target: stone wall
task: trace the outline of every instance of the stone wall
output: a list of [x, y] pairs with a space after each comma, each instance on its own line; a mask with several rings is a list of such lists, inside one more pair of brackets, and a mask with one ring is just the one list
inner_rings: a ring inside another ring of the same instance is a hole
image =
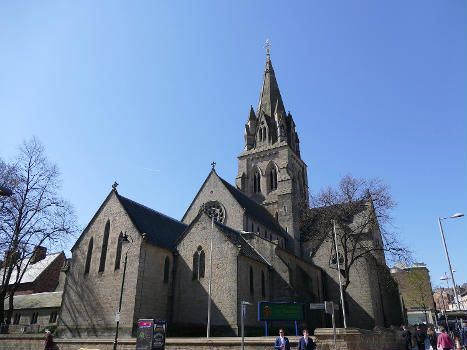
[[[111, 335], [115, 324], [115, 313], [118, 309], [119, 298], [123, 271], [123, 263], [126, 250], [128, 249], [128, 260], [123, 298], [122, 308], [120, 318], [121, 334], [130, 336], [135, 318], [134, 312], [135, 306], [135, 292], [138, 280], [140, 248], [142, 239], [140, 234], [134, 226], [115, 194], [111, 192], [80, 237], [72, 249], [72, 261], [67, 276], [60, 314], [58, 335], [62, 336], [87, 337]], [[129, 248], [123, 247], [121, 257], [120, 268], [115, 269], [115, 262], [118, 239], [120, 232], [126, 232], [131, 238], [133, 242]], [[110, 223], [110, 228], [105, 267], [104, 272], [99, 272], [99, 267], [104, 231], [108, 219]], [[91, 238], [93, 239], [93, 248], [89, 274], [85, 274], [85, 267], [88, 248], [88, 244]]]
[[[177, 245], [175, 288], [174, 309], [174, 323], [183, 324], [189, 324], [206, 325], [207, 319], [208, 290], [209, 276], [209, 259], [211, 228], [211, 220], [204, 212], [188, 228], [185, 236]], [[227, 333], [236, 333], [237, 323], [237, 265], [238, 249], [227, 238], [217, 225], [214, 225], [213, 242], [213, 263], [211, 303], [211, 324], [215, 327], [228, 327]], [[193, 279], [193, 254], [198, 251], [199, 246], [205, 255], [204, 277]]]
[[[372, 331], [350, 328], [348, 329], [337, 329], [337, 346], [339, 350], [403, 350], [404, 345], [400, 330], [381, 329]], [[241, 345], [241, 337], [214, 337], [209, 339], [203, 338], [168, 338], [166, 344], [166, 350], [212, 350], [239, 349]], [[42, 349], [44, 344], [44, 335], [0, 335], [0, 344], [2, 344], [2, 350], [33, 350]], [[102, 339], [56, 339], [57, 350], [77, 350], [81, 348], [88, 349], [109, 350], [113, 349], [113, 338], [106, 338]], [[245, 350], [272, 350], [275, 339], [275, 335], [268, 337], [245, 337]], [[329, 328], [321, 328], [315, 330], [314, 340], [317, 344], [317, 350], [333, 350], [333, 330]], [[136, 338], [120, 338], [118, 344], [118, 350], [135, 350]], [[292, 350], [297, 348], [299, 337], [295, 336], [289, 336]]]
[[[336, 337], [337, 349], [342, 350], [405, 350], [405, 344], [400, 331], [395, 329], [379, 328], [372, 331], [355, 328], [338, 328], [336, 331]], [[317, 346], [319, 350], [334, 350], [333, 332], [332, 328], [319, 328], [315, 330], [314, 334], [316, 338]]]

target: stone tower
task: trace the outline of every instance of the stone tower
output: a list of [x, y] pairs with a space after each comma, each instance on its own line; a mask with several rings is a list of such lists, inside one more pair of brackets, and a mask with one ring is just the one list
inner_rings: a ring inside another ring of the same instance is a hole
[[308, 205], [308, 192], [307, 167], [300, 157], [299, 139], [295, 128], [295, 124], [290, 112], [286, 113], [268, 51], [266, 60], [266, 64], [259, 102], [256, 113], [251, 105], [248, 120], [245, 126], [245, 149], [239, 156], [239, 170], [235, 185], [251, 198], [264, 206], [276, 219], [282, 227], [288, 234], [287, 248], [296, 254], [300, 256], [300, 239], [299, 212], [301, 205]]

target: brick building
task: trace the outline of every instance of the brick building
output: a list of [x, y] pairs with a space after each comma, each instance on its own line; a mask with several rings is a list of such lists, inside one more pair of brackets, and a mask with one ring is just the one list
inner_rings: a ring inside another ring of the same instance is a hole
[[[251, 106], [245, 128], [245, 148], [238, 158], [238, 175], [233, 186], [216, 173], [214, 165], [180, 222], [122, 196], [114, 187], [72, 248], [72, 262], [67, 277], [60, 317], [59, 335], [64, 336], [110, 336], [114, 331], [122, 272], [122, 259], [128, 253], [128, 262], [120, 321], [121, 333], [129, 336], [138, 318], [158, 318], [168, 320], [172, 329], [182, 325], [185, 330], [205, 330], [207, 318], [210, 243], [212, 238], [212, 306], [211, 323], [214, 334], [238, 334], [241, 300], [255, 303], [259, 301], [320, 302], [325, 300], [326, 281], [324, 268], [302, 253], [298, 203], [308, 202], [307, 166], [300, 157], [299, 140], [292, 115], [286, 113], [268, 52], [259, 103], [256, 113]], [[306, 306], [306, 316], [302, 326], [313, 328], [326, 325], [326, 321], [321, 311], [310, 312]], [[377, 308], [368, 309], [370, 321], [360, 324], [368, 328], [383, 324]], [[254, 306], [247, 314], [246, 327], [251, 330], [264, 326], [258, 321]], [[376, 290], [363, 302], [372, 303], [368, 298], [385, 293], [367, 280], [375, 277], [367, 273], [365, 287]], [[126, 232], [133, 242], [124, 247], [121, 239]]]
[[[9, 332], [37, 331], [46, 327], [56, 325], [62, 297], [62, 292], [65, 278], [64, 269], [66, 258], [63, 252], [48, 254], [46, 247], [36, 247], [34, 254], [29, 261], [23, 261], [24, 268], [20, 270], [25, 270], [20, 283], [15, 292], [13, 299], [13, 312]], [[11, 286], [16, 280], [16, 270], [12, 275], [10, 281]], [[5, 311], [9, 309], [9, 301], [7, 297], [4, 302]]]
[[405, 304], [407, 315], [407, 324], [412, 325], [423, 323], [435, 324], [436, 310], [433, 295], [429, 272], [425, 264], [421, 263], [416, 263], [412, 266], [407, 266], [406, 264], [400, 263], [391, 268], [391, 273], [398, 283], [400, 292]]

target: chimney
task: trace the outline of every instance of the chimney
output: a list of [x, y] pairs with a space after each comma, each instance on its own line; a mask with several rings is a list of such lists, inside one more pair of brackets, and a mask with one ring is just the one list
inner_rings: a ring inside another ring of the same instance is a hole
[[47, 248], [42, 246], [36, 246], [34, 249], [33, 256], [32, 254], [31, 260], [31, 264], [37, 263], [38, 261], [42, 260], [46, 257], [47, 253]]

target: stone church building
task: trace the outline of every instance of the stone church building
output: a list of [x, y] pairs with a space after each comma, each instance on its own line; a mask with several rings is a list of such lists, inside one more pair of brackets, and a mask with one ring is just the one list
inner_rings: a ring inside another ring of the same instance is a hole
[[[72, 248], [72, 261], [67, 277], [59, 321], [58, 335], [76, 337], [111, 336], [115, 328], [115, 313], [118, 309], [124, 257], [128, 257], [120, 322], [120, 335], [130, 336], [139, 318], [155, 318], [168, 320], [171, 329], [200, 330], [204, 333], [207, 321], [210, 248], [212, 235], [212, 273], [211, 316], [212, 334], [239, 334], [240, 316], [240, 302], [244, 300], [254, 304], [247, 313], [246, 326], [251, 329], [264, 327], [257, 319], [257, 301], [278, 301], [311, 303], [327, 300], [339, 301], [335, 294], [335, 284], [326, 259], [313, 259], [309, 252], [311, 242], [301, 240], [299, 218], [299, 204], [308, 203], [308, 186], [307, 167], [300, 155], [300, 145], [292, 114], [286, 113], [268, 52], [259, 103], [256, 112], [251, 106], [245, 129], [245, 148], [238, 158], [238, 174], [234, 186], [220, 177], [213, 167], [181, 220], [176, 220], [121, 195], [115, 185]], [[371, 328], [376, 325], [395, 324], [392, 319], [385, 320], [380, 317], [381, 307], [386, 301], [382, 291], [370, 280], [376, 277], [369, 273], [361, 277], [366, 281], [362, 288], [372, 288], [371, 293], [381, 296], [379, 305], [363, 305], [367, 316], [362, 323], [356, 314], [352, 326]], [[326, 326], [327, 319], [321, 311], [311, 311], [306, 305], [304, 326], [311, 328]], [[131, 243], [123, 243], [123, 234], [127, 234]], [[360, 311], [356, 308], [348, 312]]]

